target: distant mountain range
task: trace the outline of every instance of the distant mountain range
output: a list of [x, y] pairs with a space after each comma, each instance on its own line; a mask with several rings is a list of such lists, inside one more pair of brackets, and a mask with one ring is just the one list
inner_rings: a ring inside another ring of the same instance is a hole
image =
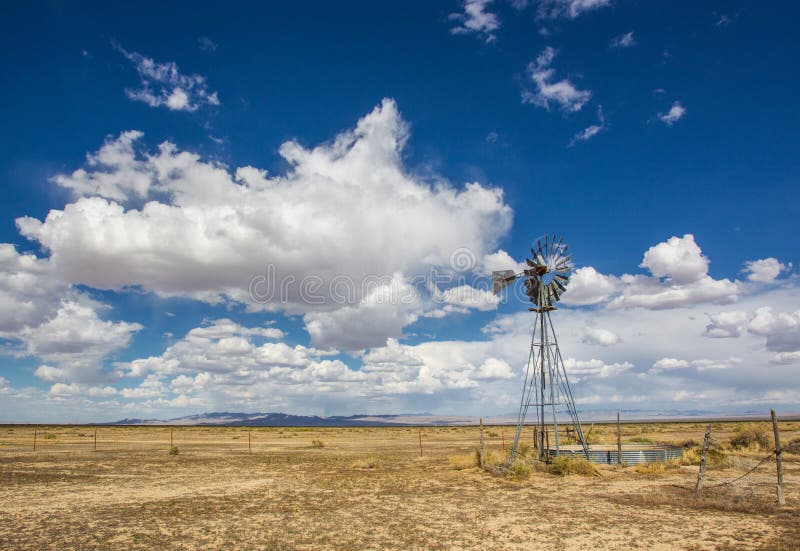
[[[97, 425], [174, 425], [197, 426], [275, 426], [320, 427], [368, 427], [391, 426], [450, 426], [473, 425], [479, 423], [479, 418], [472, 416], [455, 416], [437, 415], [428, 413], [416, 414], [329, 416], [304, 416], [276, 412], [268, 413], [213, 412], [168, 419], [150, 419], [128, 418], [117, 421], [104, 423], [93, 423]], [[729, 420], [767, 418], [768, 412], [754, 412], [724, 413], [709, 411], [680, 411], [658, 412], [642, 410], [627, 410], [621, 412], [623, 422], [644, 421], [685, 421], [707, 419], [725, 419]], [[580, 412], [581, 420], [585, 422], [598, 422], [615, 420], [617, 411], [597, 411]], [[516, 414], [506, 414], [483, 418], [486, 424], [516, 424]], [[798, 414], [782, 413], [781, 419], [797, 418]]]

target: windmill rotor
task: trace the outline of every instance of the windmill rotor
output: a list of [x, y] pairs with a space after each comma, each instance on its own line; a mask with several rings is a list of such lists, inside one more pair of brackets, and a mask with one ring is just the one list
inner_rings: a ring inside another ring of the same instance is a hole
[[572, 273], [571, 255], [566, 253], [568, 248], [563, 239], [548, 235], [536, 240], [535, 246], [531, 248], [531, 258], [526, 259], [527, 268], [520, 274], [516, 274], [511, 270], [497, 271], [493, 272], [493, 290], [496, 295], [519, 277], [525, 277], [526, 296], [540, 309], [555, 309], [555, 303], [559, 301], [565, 291]]

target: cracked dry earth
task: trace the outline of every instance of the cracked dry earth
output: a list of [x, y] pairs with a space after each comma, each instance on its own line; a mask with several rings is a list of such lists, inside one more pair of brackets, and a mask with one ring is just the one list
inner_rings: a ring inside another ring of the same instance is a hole
[[[477, 428], [423, 428], [424, 455], [419, 458], [418, 429], [253, 429], [253, 452], [247, 450], [247, 429], [183, 428], [175, 433], [179, 455], [168, 455], [168, 428], [105, 428], [96, 453], [85, 428], [48, 428], [53, 436], [34, 453], [26, 445], [29, 429], [17, 427], [0, 439], [0, 549], [147, 549], [161, 547], [173, 549], [371, 549], [384, 548], [407, 549], [615, 549], [800, 549], [799, 465], [795, 456], [786, 455], [787, 506], [779, 510], [774, 502], [774, 466], [760, 470], [744, 484], [710, 491], [699, 501], [679, 486], [692, 486], [697, 467], [682, 467], [657, 476], [639, 474], [632, 468], [602, 467], [597, 477], [557, 476], [538, 471], [525, 478], [495, 477], [473, 466], [454, 465], [449, 457], [472, 452], [477, 441]], [[736, 477], [740, 470], [710, 471], [708, 484]], [[313, 440], [321, 440], [324, 447], [314, 447]]]

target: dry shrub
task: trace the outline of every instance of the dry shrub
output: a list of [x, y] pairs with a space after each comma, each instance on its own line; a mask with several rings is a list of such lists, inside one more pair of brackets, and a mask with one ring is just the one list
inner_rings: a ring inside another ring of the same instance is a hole
[[365, 458], [357, 459], [350, 464], [351, 468], [364, 469], [372, 469], [377, 468], [382, 465], [382, 461], [376, 455], [370, 455]]
[[636, 473], [655, 476], [656, 475], [663, 475], [666, 471], [666, 464], [658, 462], [660, 463], [647, 463], [636, 465], [634, 469]]
[[173, 446], [169, 448], [168, 454], [171, 455], [177, 455], [179, 454], [179, 450], [177, 446]]
[[797, 438], [792, 439], [789, 443], [782, 448], [782, 451], [785, 451], [789, 453], [796, 454], [800, 455], [800, 437], [795, 437]]
[[460, 470], [480, 466], [480, 454], [478, 449], [474, 453], [450, 456], [448, 459], [450, 466], [456, 470]]
[[574, 474], [584, 476], [600, 476], [599, 472], [592, 463], [583, 457], [575, 455], [561, 455], [554, 458], [549, 467], [549, 471], [553, 474], [561, 476], [570, 475]]
[[649, 438], [641, 436], [637, 436], [626, 440], [626, 443], [649, 444], [653, 444], [653, 440]]
[[532, 473], [534, 469], [533, 465], [528, 462], [523, 461], [519, 460], [521, 461], [516, 461], [507, 469], [506, 474], [513, 477], [520, 478], [526, 478]]
[[323, 446], [325, 446], [323, 441], [319, 439], [313, 439], [311, 443], [311, 447], [313, 448], [320, 449], [325, 447]]
[[44, 433], [42, 436], [43, 439], [56, 439], [56, 435], [51, 433]]
[[[726, 468], [730, 466], [730, 461], [726, 454], [719, 450], [711, 448], [707, 451], [706, 464], [707, 468], [713, 470]], [[700, 465], [702, 449], [699, 445], [691, 448], [686, 449], [681, 460], [681, 465]]]
[[755, 451], [759, 450], [766, 449], [770, 446], [770, 441], [766, 432], [758, 427], [753, 427], [741, 430], [734, 435], [729, 442], [732, 449], [746, 449]]

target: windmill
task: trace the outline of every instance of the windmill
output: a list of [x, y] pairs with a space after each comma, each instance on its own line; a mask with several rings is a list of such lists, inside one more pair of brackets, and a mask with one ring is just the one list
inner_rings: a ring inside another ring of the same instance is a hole
[[526, 259], [527, 267], [523, 272], [517, 273], [513, 270], [493, 271], [493, 291], [496, 295], [518, 279], [524, 279], [525, 293], [535, 306], [528, 309], [535, 314], [528, 360], [510, 462], [514, 460], [528, 412], [532, 406], [536, 412], [537, 420], [534, 437], [540, 460], [548, 460], [550, 452], [549, 436], [546, 425], [550, 416], [553, 426], [553, 432], [556, 455], [560, 452], [557, 412], [560, 405], [568, 412], [576, 436], [588, 460], [589, 452], [575, 405], [550, 313], [557, 309], [555, 305], [566, 290], [572, 271], [571, 255], [567, 255], [568, 246], [554, 235], [537, 239], [535, 247], [531, 249], [532, 259]]

